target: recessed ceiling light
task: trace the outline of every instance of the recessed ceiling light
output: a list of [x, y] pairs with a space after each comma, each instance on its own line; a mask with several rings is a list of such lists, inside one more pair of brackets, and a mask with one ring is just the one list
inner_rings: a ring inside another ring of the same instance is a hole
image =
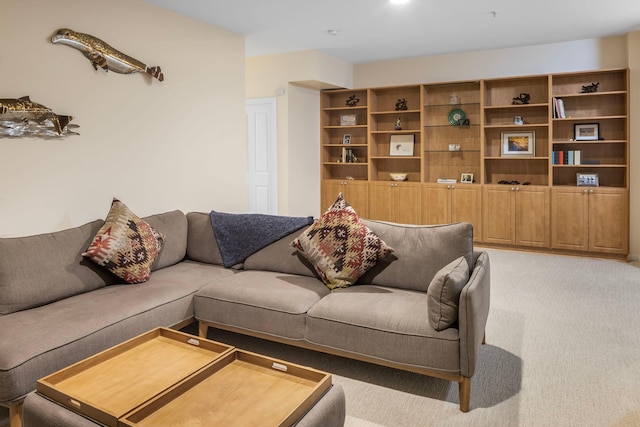
[[389, 1], [393, 4], [405, 4], [409, 2], [409, 0], [391, 0]]

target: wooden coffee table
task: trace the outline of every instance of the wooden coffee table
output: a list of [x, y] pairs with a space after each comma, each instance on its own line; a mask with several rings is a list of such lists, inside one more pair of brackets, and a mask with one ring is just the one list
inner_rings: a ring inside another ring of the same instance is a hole
[[331, 386], [331, 374], [234, 348], [230, 346], [165, 328], [158, 328], [38, 380], [37, 392], [69, 409], [110, 427], [174, 425], [291, 425], [308, 411]]

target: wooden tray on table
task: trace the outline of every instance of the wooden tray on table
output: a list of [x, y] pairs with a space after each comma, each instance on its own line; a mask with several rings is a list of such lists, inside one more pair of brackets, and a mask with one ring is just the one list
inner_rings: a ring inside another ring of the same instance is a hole
[[226, 354], [231, 352], [233, 347], [166, 328], [157, 328], [70, 366], [39, 380], [37, 384], [37, 391], [42, 394], [70, 409], [108, 426], [117, 427], [119, 418]]
[[158, 396], [139, 408], [124, 416], [119, 422], [119, 427], [176, 426], [291, 426], [305, 414], [323, 395], [331, 386], [332, 379], [330, 374], [238, 349], [223, 356], [204, 369]]

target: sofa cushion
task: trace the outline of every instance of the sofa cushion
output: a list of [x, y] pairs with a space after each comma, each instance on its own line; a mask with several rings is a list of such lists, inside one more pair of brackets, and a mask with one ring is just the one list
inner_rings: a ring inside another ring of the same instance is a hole
[[301, 233], [296, 231], [269, 245], [248, 257], [244, 262], [244, 270], [257, 270], [270, 271], [314, 277], [318, 277], [313, 266], [298, 250], [291, 246], [291, 242]]
[[151, 227], [160, 233], [165, 236], [164, 241], [164, 245], [152, 267], [152, 271], [173, 265], [183, 260], [186, 253], [187, 244], [188, 224], [186, 216], [179, 210], [154, 215], [143, 218]]
[[0, 238], [0, 315], [42, 305], [64, 298], [96, 289], [113, 282], [115, 277], [81, 256], [81, 255], [104, 222], [100, 219], [78, 227], [52, 233], [16, 238]]
[[192, 260], [217, 265], [223, 265], [223, 262], [213, 229], [211, 225], [209, 213], [195, 212], [190, 212], [186, 215], [188, 223], [187, 252], [187, 257]]
[[364, 220], [368, 227], [394, 248], [394, 253], [381, 260], [358, 280], [358, 284], [373, 284], [392, 287], [415, 290], [426, 292], [431, 281], [437, 272], [452, 261], [462, 256], [466, 259], [469, 266], [473, 266], [473, 229], [470, 223], [462, 223], [428, 226], [398, 224], [376, 221]]
[[460, 365], [459, 352], [459, 333], [455, 327], [439, 332], [432, 328], [428, 320], [427, 305], [427, 294], [423, 292], [369, 285], [358, 285], [334, 291], [312, 307], [308, 312], [305, 339], [311, 343], [375, 358], [375, 359], [422, 367], [428, 367], [445, 372], [459, 373]]
[[114, 198], [104, 224], [95, 237], [83, 255], [99, 265], [105, 268], [128, 283], [140, 283], [148, 280], [153, 265], [164, 242], [164, 237], [134, 213], [122, 202]]
[[204, 285], [234, 275], [233, 271], [216, 266], [186, 261], [153, 273], [149, 280], [138, 285], [116, 284], [60, 300], [47, 305], [0, 317], [0, 348], [12, 350], [0, 352], [0, 402], [10, 401], [18, 398], [34, 389], [37, 380], [42, 377], [132, 337], [159, 326], [171, 326], [192, 318], [194, 314], [193, 305], [193, 294]]
[[324, 283], [331, 289], [348, 287], [382, 258], [394, 251], [362, 222], [355, 211], [344, 199], [341, 192], [337, 199], [331, 207], [296, 239], [292, 243], [312, 264]]
[[317, 278], [264, 271], [242, 271], [223, 281], [214, 282], [202, 288], [194, 297], [195, 311], [198, 320], [220, 324], [294, 340], [304, 340], [306, 312], [331, 291]]
[[440, 331], [453, 325], [458, 320], [458, 313], [460, 293], [468, 281], [470, 272], [467, 261], [464, 257], [460, 257], [441, 269], [434, 277], [429, 286], [427, 291], [428, 297], [428, 306], [429, 320], [433, 328]]
[[313, 223], [313, 217], [297, 217], [261, 214], [237, 214], [211, 211], [210, 216], [211, 223], [223, 260], [223, 266], [230, 267], [243, 262], [250, 255], [285, 236]]

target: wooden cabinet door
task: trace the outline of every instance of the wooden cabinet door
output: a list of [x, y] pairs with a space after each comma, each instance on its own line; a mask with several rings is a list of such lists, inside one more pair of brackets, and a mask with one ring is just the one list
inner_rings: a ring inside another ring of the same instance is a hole
[[588, 207], [589, 199], [588, 192], [580, 188], [562, 187], [552, 189], [551, 206], [551, 240], [552, 248], [581, 251], [588, 251], [588, 229], [589, 225], [588, 214]]
[[446, 224], [451, 222], [451, 202], [450, 204], [451, 194], [450, 185], [438, 184], [433, 185], [425, 185], [422, 190], [421, 217], [423, 224]]
[[549, 207], [550, 201], [549, 188], [543, 187], [526, 187], [518, 186], [515, 191], [515, 245], [549, 248], [550, 244], [550, 233], [549, 229], [550, 219]]
[[394, 187], [393, 210], [393, 221], [402, 224], [420, 224], [420, 213], [421, 199], [420, 184], [410, 184], [398, 184]]
[[628, 214], [629, 210], [628, 205], [628, 196], [626, 190], [608, 189], [598, 189], [589, 189], [589, 250], [597, 252], [621, 254], [627, 254], [629, 241]]
[[321, 214], [332, 205], [337, 198], [339, 193], [342, 192], [344, 198], [354, 209], [360, 217], [367, 218], [369, 213], [368, 188], [368, 183], [364, 181], [350, 180], [323, 180], [321, 191]]
[[454, 186], [450, 193], [451, 197], [450, 208], [450, 222], [470, 222], [473, 226], [474, 240], [479, 241], [481, 237], [481, 194], [480, 187], [474, 185], [462, 184]]
[[394, 205], [392, 196], [393, 188], [391, 183], [370, 183], [369, 208], [369, 218], [374, 220], [387, 221], [393, 221], [393, 212], [398, 207]]
[[323, 180], [321, 188], [321, 207], [320, 205], [321, 214], [325, 212], [335, 201], [337, 198], [339, 193], [345, 190], [341, 180]]
[[509, 185], [501, 185], [499, 186], [485, 186], [482, 197], [483, 214], [482, 229], [483, 236], [482, 241], [488, 243], [508, 244], [511, 245], [515, 243], [515, 226], [514, 203], [515, 188]]
[[345, 186], [347, 189], [345, 199], [354, 209], [361, 218], [368, 218], [369, 214], [369, 187], [367, 182], [352, 180], [347, 180]]
[[369, 210], [370, 218], [375, 220], [388, 221], [409, 224], [418, 224], [420, 220], [420, 184], [404, 183], [380, 183], [370, 183]]

